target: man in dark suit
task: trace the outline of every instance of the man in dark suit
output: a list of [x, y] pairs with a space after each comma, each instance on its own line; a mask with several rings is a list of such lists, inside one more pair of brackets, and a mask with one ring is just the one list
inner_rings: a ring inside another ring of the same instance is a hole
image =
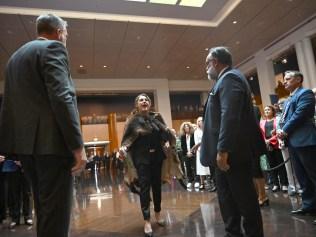
[[230, 53], [227, 48], [221, 47], [211, 48], [206, 59], [206, 67], [208, 78], [216, 80], [215, 84], [210, 93], [206, 103], [204, 114], [204, 128], [201, 146], [201, 163], [205, 166], [213, 165], [215, 168], [218, 197], [221, 212], [225, 225], [226, 237], [239, 237], [244, 236], [241, 229], [241, 221], [243, 216], [243, 226], [247, 237], [263, 237], [262, 219], [255, 189], [252, 177], [252, 142], [254, 135], [254, 130], [258, 131], [254, 116], [250, 88], [245, 78], [240, 71], [231, 68], [232, 64], [232, 58]]
[[5, 157], [0, 155], [0, 226], [2, 223], [6, 218], [5, 198], [5, 175], [2, 171], [3, 164], [5, 159]]
[[34, 201], [37, 218], [37, 237], [68, 237], [72, 195], [72, 175], [82, 170], [85, 164], [83, 157], [83, 142], [81, 134], [75, 91], [68, 67], [68, 54], [66, 49], [67, 29], [67, 23], [57, 16], [50, 14], [39, 16], [36, 21], [38, 38], [25, 44], [14, 53], [9, 60], [5, 72], [5, 86], [0, 117], [0, 154], [17, 155], [27, 176], [31, 182], [34, 195]]
[[302, 206], [298, 209], [292, 211], [292, 214], [302, 215], [307, 214], [316, 214], [316, 161], [315, 157], [316, 153], [316, 129], [314, 121], [315, 105], [315, 98], [312, 90], [303, 88], [302, 86], [303, 76], [299, 71], [286, 71], [284, 78], [284, 88], [290, 92], [290, 98], [286, 101], [283, 114], [281, 116], [280, 122], [281, 130], [278, 131], [278, 137], [287, 140], [290, 156], [293, 162], [296, 175], [303, 192], [302, 193]]

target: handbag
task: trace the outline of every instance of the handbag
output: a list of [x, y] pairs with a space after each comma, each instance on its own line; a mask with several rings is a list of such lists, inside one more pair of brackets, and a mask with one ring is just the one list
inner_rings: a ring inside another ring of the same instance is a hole
[[270, 164], [269, 166], [268, 158], [266, 154], [264, 154], [260, 156], [260, 166], [263, 171], [266, 171], [270, 169]]

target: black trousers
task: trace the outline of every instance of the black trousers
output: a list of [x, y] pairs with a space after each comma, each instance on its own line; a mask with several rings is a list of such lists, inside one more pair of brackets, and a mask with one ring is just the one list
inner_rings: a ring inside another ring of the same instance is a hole
[[316, 156], [316, 146], [300, 147], [296, 147], [296, 148], [289, 146], [289, 152], [292, 159], [293, 164], [296, 176], [301, 187], [303, 191], [302, 194], [302, 208], [306, 210], [316, 211]]
[[73, 163], [73, 158], [69, 157], [60, 157], [52, 155], [39, 156], [35, 155], [31, 156], [24, 155], [17, 156], [21, 160], [24, 171], [31, 183], [33, 193], [36, 216], [37, 216], [37, 237], [68, 237], [69, 229], [72, 195], [72, 188], [73, 180], [71, 174], [71, 167]]
[[14, 172], [8, 172], [7, 174], [8, 190], [8, 202], [10, 217], [11, 217], [13, 222], [20, 223], [20, 222], [21, 206], [22, 208], [24, 219], [25, 221], [30, 218], [32, 217], [32, 198], [30, 185], [24, 174], [21, 170], [18, 170]]
[[254, 185], [251, 169], [251, 164], [247, 165], [241, 165], [238, 167], [231, 167], [226, 173], [216, 168], [216, 178], [218, 198], [222, 217], [225, 224], [226, 236], [229, 237], [242, 237], [241, 222], [243, 216], [243, 226], [247, 237], [264, 237], [263, 232], [262, 219], [258, 202], [257, 195]]
[[154, 212], [161, 212], [161, 177], [162, 161], [160, 160], [150, 159], [150, 164], [138, 164], [136, 168], [137, 172], [140, 189], [140, 200], [141, 208], [144, 220], [150, 220], [150, 189], [152, 189], [154, 208]]
[[[6, 217], [5, 200], [5, 174], [0, 170], [0, 224]], [[2, 168], [2, 166], [0, 166], [0, 168], [1, 170]]]
[[199, 179], [196, 174], [196, 158], [195, 156], [189, 157], [185, 156], [184, 159], [186, 167], [187, 173], [188, 182], [195, 182], [193, 181], [199, 182]]
[[[288, 185], [288, 181], [285, 165], [282, 165], [281, 167], [270, 172], [270, 176], [272, 180], [273, 185], [280, 186], [279, 184], [283, 185], [281, 186], [286, 186]], [[279, 149], [273, 149], [272, 151], [268, 151], [268, 158], [269, 164], [271, 168], [275, 167], [284, 162], [281, 150]]]

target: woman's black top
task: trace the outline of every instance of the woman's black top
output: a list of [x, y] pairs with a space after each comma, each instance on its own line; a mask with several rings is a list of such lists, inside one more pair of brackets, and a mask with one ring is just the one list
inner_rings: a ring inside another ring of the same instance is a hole
[[265, 138], [268, 139], [272, 137], [272, 132], [274, 129], [274, 120], [269, 121], [267, 120], [265, 124]]

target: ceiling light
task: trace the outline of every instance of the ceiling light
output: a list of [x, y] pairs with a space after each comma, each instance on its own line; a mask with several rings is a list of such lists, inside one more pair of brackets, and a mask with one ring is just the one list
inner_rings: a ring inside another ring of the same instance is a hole
[[285, 58], [284, 58], [280, 61], [284, 64], [288, 63], [287, 62], [287, 59]]
[[205, 51], [208, 51], [209, 49], [210, 48], [205, 48]]
[[83, 65], [79, 65], [80, 69], [81, 68], [85, 67]]
[[235, 20], [231, 23], [236, 24], [239, 22]]
[[136, 39], [139, 40], [141, 39], [141, 36], [137, 36]]
[[103, 65], [103, 68], [107, 68], [107, 65]]
[[237, 41], [235, 42], [237, 46], [238, 45], [240, 44], [240, 41]]
[[149, 65], [147, 65], [146, 68], [149, 69], [152, 67]]
[[150, 3], [162, 4], [171, 5], [175, 5], [176, 4], [178, 0], [150, 0]]
[[254, 77], [252, 75], [249, 79], [250, 81], [254, 80]]
[[190, 69], [190, 66], [186, 66], [186, 69]]
[[203, 7], [203, 6], [206, 1], [207, 0], [181, 0], [179, 4], [181, 6], [196, 7]]

